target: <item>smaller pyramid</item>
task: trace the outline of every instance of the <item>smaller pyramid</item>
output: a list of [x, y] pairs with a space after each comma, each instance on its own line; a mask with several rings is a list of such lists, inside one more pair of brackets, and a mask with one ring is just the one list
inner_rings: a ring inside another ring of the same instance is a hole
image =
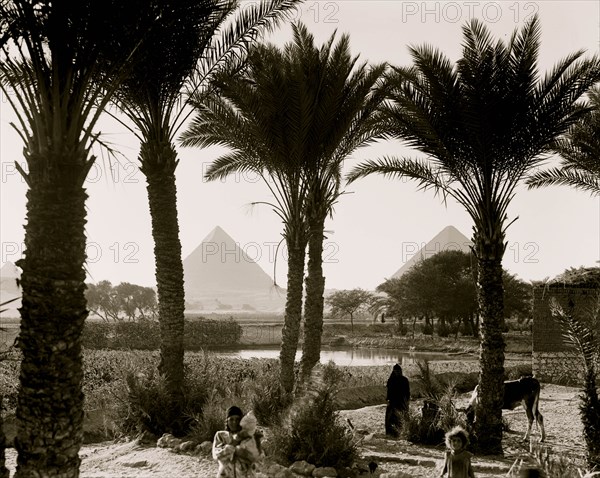
[[7, 261], [0, 269], [0, 291], [11, 294], [20, 294], [20, 289], [17, 284], [17, 281], [20, 277], [20, 271], [14, 263]]
[[[417, 250], [418, 244], [404, 244], [403, 253], [411, 257], [393, 274], [392, 278], [399, 278], [418, 262], [431, 257], [439, 252], [453, 250], [458, 250], [468, 253], [472, 244], [470, 240], [452, 225], [446, 227], [427, 243]], [[411, 246], [416, 252], [412, 254]]]

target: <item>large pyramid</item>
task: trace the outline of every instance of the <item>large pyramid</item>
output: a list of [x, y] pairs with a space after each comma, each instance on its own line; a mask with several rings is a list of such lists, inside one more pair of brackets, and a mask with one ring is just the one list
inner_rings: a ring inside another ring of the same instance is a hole
[[285, 303], [285, 291], [275, 290], [273, 281], [269, 276], [244, 250], [248, 249], [253, 254], [261, 252], [257, 244], [249, 244], [247, 248], [235, 242], [221, 227], [217, 226], [183, 261], [186, 300], [192, 309], [195, 303], [199, 309], [223, 309], [230, 305], [233, 309], [280, 310]]
[[421, 260], [429, 258], [438, 252], [452, 250], [459, 250], [465, 252], [470, 252], [471, 241], [453, 226], [447, 226], [445, 228], [407, 260], [404, 265], [393, 274], [392, 278], [399, 278], [415, 264]]

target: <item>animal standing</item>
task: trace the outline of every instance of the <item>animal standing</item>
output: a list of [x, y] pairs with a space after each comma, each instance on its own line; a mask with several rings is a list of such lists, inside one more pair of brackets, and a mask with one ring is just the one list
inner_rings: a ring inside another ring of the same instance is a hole
[[[517, 380], [507, 381], [504, 382], [504, 397], [502, 409], [513, 410], [521, 404], [525, 410], [528, 420], [528, 428], [523, 440], [528, 440], [530, 435], [534, 418], [541, 433], [541, 441], [545, 441], [545, 433], [543, 417], [539, 410], [540, 384], [538, 380], [530, 375]], [[469, 404], [466, 409], [467, 420], [471, 427], [475, 419], [475, 407], [478, 397], [478, 384], [473, 391]]]

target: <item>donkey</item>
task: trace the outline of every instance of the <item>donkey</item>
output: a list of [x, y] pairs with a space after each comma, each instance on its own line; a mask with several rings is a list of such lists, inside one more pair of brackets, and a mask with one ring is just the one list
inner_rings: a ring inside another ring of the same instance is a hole
[[[543, 417], [539, 410], [540, 384], [538, 380], [531, 376], [525, 376], [517, 380], [507, 381], [504, 382], [504, 397], [502, 409], [513, 410], [521, 404], [525, 410], [528, 420], [528, 428], [523, 440], [528, 440], [531, 433], [534, 417], [541, 434], [541, 441], [545, 441], [545, 430], [543, 421]], [[467, 421], [471, 427], [475, 419], [475, 406], [478, 402], [478, 384], [473, 391], [468, 405], [465, 410], [467, 417]]]

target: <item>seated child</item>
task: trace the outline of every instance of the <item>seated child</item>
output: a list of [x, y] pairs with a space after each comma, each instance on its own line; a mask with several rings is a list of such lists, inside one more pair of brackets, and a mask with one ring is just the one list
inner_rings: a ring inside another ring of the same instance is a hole
[[256, 426], [256, 419], [251, 412], [244, 416], [241, 410], [234, 406], [227, 409], [226, 430], [218, 431], [215, 436], [213, 444], [213, 458], [219, 462], [219, 469], [216, 478], [253, 478], [255, 474], [255, 463], [260, 455], [255, 436]]

